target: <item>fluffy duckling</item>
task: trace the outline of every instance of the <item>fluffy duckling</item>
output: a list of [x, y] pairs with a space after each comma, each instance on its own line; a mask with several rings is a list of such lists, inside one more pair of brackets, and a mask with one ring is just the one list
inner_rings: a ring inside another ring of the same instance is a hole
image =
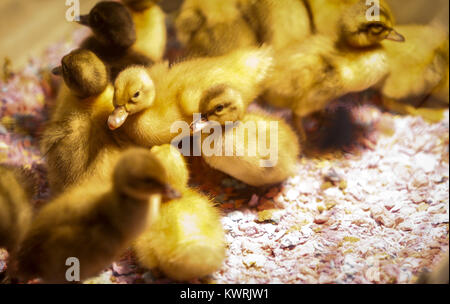
[[[112, 1], [103, 1], [96, 4], [91, 10], [88, 15], [81, 15], [79, 23], [88, 27], [93, 31], [93, 36], [88, 38], [82, 43], [81, 47], [92, 51], [103, 61], [109, 66], [112, 80], [122, 70], [128, 66], [135, 64], [146, 65], [150, 65], [152, 61], [146, 51], [142, 53], [144, 45], [140, 44], [139, 51], [134, 48], [136, 41], [136, 31], [132, 16], [129, 10], [121, 3]], [[140, 28], [140, 37], [147, 38], [142, 33], [145, 29]], [[145, 40], [139, 43], [145, 44]]]
[[23, 238], [28, 228], [31, 221], [32, 213], [31, 207], [29, 204], [29, 198], [26, 191], [22, 186], [23, 180], [15, 171], [4, 166], [0, 166], [0, 247], [4, 247], [11, 252], [15, 251], [17, 246]]
[[149, 69], [141, 67], [133, 67], [123, 71], [117, 78], [115, 82], [114, 103], [115, 109], [108, 120], [109, 128], [114, 129], [121, 128], [126, 137], [136, 144], [143, 146], [150, 146], [168, 143], [177, 135], [177, 130], [171, 131], [172, 124], [177, 121], [192, 122], [193, 114], [198, 112], [200, 100], [204, 92], [218, 84], [229, 84], [239, 92], [246, 107], [260, 92], [262, 83], [272, 63], [272, 53], [270, 48], [263, 47], [257, 48], [240, 49], [223, 56], [194, 59], [178, 63], [169, 68], [167, 63], [156, 64]]
[[251, 25], [245, 17], [242, 8], [248, 5], [249, 0], [210, 0], [206, 1], [198, 0], [185, 0], [175, 21], [178, 39], [186, 46], [189, 55], [194, 56], [214, 56], [223, 55], [235, 49], [242, 47], [256, 46], [258, 43], [258, 38]]
[[[275, 106], [288, 107], [292, 109], [295, 115], [295, 122], [303, 141], [307, 138], [302, 123], [302, 117], [323, 109], [331, 101], [348, 93], [362, 91], [378, 84], [388, 74], [388, 65], [386, 55], [381, 44], [383, 40], [392, 40], [398, 42], [404, 42], [404, 37], [392, 28], [393, 18], [387, 7], [380, 5], [380, 21], [371, 21], [366, 18], [367, 7], [364, 1], [349, 0], [339, 4], [329, 0], [334, 5], [344, 12], [336, 21], [338, 31], [334, 34], [320, 34], [312, 36], [302, 43], [294, 43], [288, 48], [278, 51], [274, 66], [274, 71], [265, 82], [265, 100]], [[341, 4], [347, 7], [341, 8]], [[311, 6], [313, 13], [315, 8]]]
[[449, 45], [448, 34], [445, 30], [435, 26], [427, 25], [405, 25], [397, 27], [406, 37], [406, 42], [400, 45], [387, 43], [382, 43], [386, 52], [389, 66], [389, 74], [381, 85], [381, 91], [384, 97], [389, 100], [403, 101], [414, 106], [422, 106], [425, 101], [430, 97], [434, 97], [448, 105], [449, 101]]
[[169, 180], [173, 179], [178, 182], [178, 186], [183, 187], [180, 198], [171, 201], [161, 206], [159, 217], [135, 242], [133, 247], [140, 263], [150, 269], [157, 268], [173, 280], [184, 281], [208, 275], [219, 269], [225, 257], [225, 251], [224, 232], [220, 220], [219, 212], [208, 198], [187, 187], [188, 171], [184, 158], [176, 148], [170, 145], [154, 146], [151, 151], [163, 163], [169, 168]]
[[238, 0], [224, 1], [214, 0], [210, 1], [186, 0], [183, 5], [176, 21], [178, 37], [187, 48], [191, 55], [210, 56], [222, 55], [232, 50], [242, 47], [255, 46], [264, 43], [270, 45], [275, 49], [282, 49], [294, 41], [301, 41], [311, 34], [311, 24], [307, 5], [305, 5], [305, 1], [291, 0], [278, 1], [274, 0]]
[[[206, 93], [200, 104], [200, 110], [203, 122], [195, 122], [193, 128], [194, 132], [209, 127], [214, 127], [214, 135], [207, 136], [203, 131], [202, 134], [202, 156], [206, 163], [212, 167], [228, 174], [252, 186], [262, 186], [280, 183], [295, 173], [295, 166], [300, 152], [299, 143], [296, 133], [282, 120], [268, 115], [253, 113], [245, 113], [245, 108], [240, 93], [230, 87], [217, 87]], [[210, 147], [211, 142], [210, 136], [214, 137], [214, 149], [207, 153], [205, 149]], [[218, 129], [211, 125], [212, 120], [217, 123]], [[232, 129], [227, 126], [227, 122], [236, 124], [231, 125]], [[222, 132], [216, 134], [217, 130]]]
[[43, 133], [41, 140], [41, 151], [47, 157], [48, 177], [52, 192], [56, 194], [73, 184], [85, 174], [96, 174], [106, 177], [110, 176], [114, 166], [110, 165], [117, 157], [120, 152], [119, 147], [104, 124], [113, 109], [113, 87], [108, 82], [108, 73], [104, 64], [93, 52], [83, 49], [78, 49], [63, 57], [61, 67], [56, 68], [55, 72], [61, 74], [64, 78], [52, 116]]
[[306, 135], [303, 129], [301, 118], [325, 108], [332, 100], [348, 93], [362, 91], [375, 85], [387, 74], [388, 70], [386, 56], [381, 47], [362, 49], [355, 51], [341, 50], [335, 46], [334, 42], [330, 37], [322, 35], [315, 35], [304, 42], [279, 51], [276, 58], [273, 71], [265, 81], [264, 85], [266, 89], [264, 96], [265, 101], [275, 106], [291, 108], [295, 115], [297, 127], [300, 132], [302, 141], [306, 139]]
[[105, 180], [94, 177], [88, 178], [68, 190], [40, 210], [32, 224], [14, 259], [18, 267], [18, 274], [21, 279], [28, 279], [38, 277], [49, 283], [68, 283], [65, 276], [68, 269], [66, 261], [70, 256], [78, 259], [80, 267], [80, 280], [96, 275], [107, 266], [125, 250], [135, 238], [151, 224], [152, 210], [157, 210], [160, 203], [178, 197], [178, 192], [168, 183], [167, 174], [167, 168], [148, 150], [136, 148], [124, 152], [116, 166], [111, 180]]
[[[393, 28], [395, 22], [394, 17], [390, 9], [384, 1], [380, 1], [379, 10], [379, 16], [377, 20], [368, 20], [366, 14], [368, 7], [365, 1], [360, 0], [343, 11], [337, 24], [337, 28], [336, 32], [338, 44], [339, 46], [344, 48], [348, 47], [353, 48], [365, 48], [377, 46], [383, 41], [388, 40], [396, 42], [405, 42], [405, 37]], [[332, 39], [336, 39], [334, 35]]]
[[309, 7], [308, 2], [296, 0], [260, 0], [256, 1], [245, 1], [249, 3], [243, 11], [245, 12], [246, 20], [248, 20], [257, 36], [260, 43], [265, 43], [277, 50], [284, 48], [295, 41], [300, 42], [310, 35], [313, 29], [309, 14]]
[[147, 56], [154, 61], [159, 61], [163, 58], [165, 50], [167, 38], [167, 35], [165, 19], [165, 14], [161, 8], [156, 3], [161, 1], [149, 0], [121, 0], [130, 9], [136, 32], [136, 41], [133, 47], [134, 50]]
[[[378, 1], [379, 19], [368, 20], [366, 15], [371, 13], [377, 3], [370, 3], [364, 0], [305, 0], [308, 5], [314, 33], [328, 36], [349, 46], [358, 48], [371, 46], [377, 44], [384, 39], [390, 39], [396, 41], [400, 41], [404, 40], [402, 36], [393, 29], [395, 21], [394, 17], [388, 4], [384, 0]], [[377, 11], [373, 10], [374, 14]]]

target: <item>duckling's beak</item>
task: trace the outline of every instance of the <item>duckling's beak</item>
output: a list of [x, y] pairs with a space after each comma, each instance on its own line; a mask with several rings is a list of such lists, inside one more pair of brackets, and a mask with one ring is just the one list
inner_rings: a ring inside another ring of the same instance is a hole
[[393, 29], [391, 31], [386, 38], [388, 40], [389, 40], [397, 42], [404, 42], [406, 40], [404, 36], [397, 32]]
[[85, 26], [89, 26], [89, 15], [79, 15], [78, 18], [77, 23]]
[[52, 69], [52, 74], [59, 76], [62, 75], [62, 66], [59, 66]]
[[107, 124], [108, 123], [109, 130], [114, 130], [122, 126], [126, 120], [129, 114], [126, 109], [125, 106], [119, 106], [112, 112], [108, 118]]
[[196, 120], [193, 121], [190, 125], [190, 127], [193, 134], [202, 130], [207, 126], [209, 122], [206, 115], [202, 114], [200, 118]]

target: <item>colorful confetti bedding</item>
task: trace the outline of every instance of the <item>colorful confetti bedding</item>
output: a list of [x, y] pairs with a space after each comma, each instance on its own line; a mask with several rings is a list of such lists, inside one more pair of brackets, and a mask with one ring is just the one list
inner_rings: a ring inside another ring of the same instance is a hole
[[[364, 130], [363, 134], [351, 133], [353, 138], [340, 147], [320, 153], [306, 148], [304, 156], [295, 164], [298, 174], [278, 186], [262, 189], [252, 188], [206, 166], [200, 158], [189, 158], [193, 186], [212, 196], [223, 213], [222, 223], [226, 232], [227, 257], [221, 269], [208, 277], [192, 281], [198, 283], [412, 283], [420, 272], [437, 264], [449, 246], [449, 118], [447, 109], [443, 121], [435, 123], [427, 123], [420, 117], [396, 115], [382, 110], [371, 93], [363, 93], [338, 100], [329, 111], [333, 114], [344, 111], [353, 121], [355, 130]], [[14, 74], [5, 67], [0, 85], [0, 162], [22, 167], [33, 173], [38, 187], [33, 202], [37, 209], [51, 198], [45, 178], [45, 157], [39, 153], [39, 137], [55, 97], [60, 81], [49, 73], [51, 67], [56, 66], [62, 56], [72, 49], [86, 33], [79, 30], [71, 43], [53, 45], [42, 58], [32, 60], [26, 68]], [[160, 274], [139, 268], [131, 252], [127, 252], [100, 275], [84, 283], [167, 283], [172, 282]], [[0, 250], [0, 274], [7, 270], [7, 252]], [[289, 118], [287, 112], [270, 109], [275, 114]], [[178, 53], [170, 49], [169, 54]], [[251, 110], [260, 106], [252, 105]]]

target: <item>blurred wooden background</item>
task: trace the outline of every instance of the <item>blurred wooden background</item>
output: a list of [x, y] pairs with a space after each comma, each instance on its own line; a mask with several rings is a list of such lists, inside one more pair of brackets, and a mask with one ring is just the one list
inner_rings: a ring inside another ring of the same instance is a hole
[[[0, 64], [6, 56], [10, 58], [15, 68], [25, 65], [30, 56], [37, 56], [41, 53], [53, 42], [63, 40], [69, 38], [72, 31], [79, 26], [66, 20], [66, 12], [68, 8], [65, 4], [67, 0], [0, 0]], [[90, 9], [98, 0], [80, 0], [80, 13], [87, 13]]]
[[[65, 19], [66, 11], [68, 8], [65, 4], [67, 0], [0, 0], [0, 64], [6, 56], [11, 59], [15, 68], [22, 66], [25, 64], [30, 56], [38, 56], [52, 42], [59, 41], [70, 38], [70, 33], [78, 26], [69, 22]], [[388, 0], [394, 10], [398, 23], [405, 23], [414, 22], [427, 23], [436, 18], [448, 26], [449, 14], [449, 0]], [[80, 0], [80, 11], [82, 14], [87, 13], [98, 0]], [[179, 0], [165, 0], [170, 7], [171, 2], [175, 2]]]

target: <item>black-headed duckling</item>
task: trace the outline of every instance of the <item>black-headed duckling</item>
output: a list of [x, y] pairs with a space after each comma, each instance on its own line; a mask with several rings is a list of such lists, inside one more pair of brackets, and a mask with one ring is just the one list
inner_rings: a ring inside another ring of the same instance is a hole
[[88, 27], [93, 31], [93, 36], [89, 37], [81, 44], [81, 48], [85, 48], [92, 51], [104, 62], [109, 66], [111, 79], [114, 79], [120, 71], [129, 66], [134, 64], [145, 65], [151, 65], [153, 62], [147, 54], [133, 49], [136, 42], [136, 30], [131, 13], [122, 3], [111, 1], [103, 1], [96, 4], [87, 15], [81, 15], [79, 23]]
[[[65, 82], [61, 86], [56, 105], [52, 112], [51, 118], [44, 130], [41, 140], [41, 149], [47, 160], [49, 182], [53, 193], [56, 194], [73, 184], [84, 174], [103, 174], [106, 178], [114, 167], [107, 165], [101, 170], [94, 170], [96, 163], [103, 164], [109, 158], [105, 152], [103, 161], [96, 161], [97, 155], [107, 147], [116, 154], [121, 151], [113, 139], [105, 124], [109, 115], [114, 108], [112, 103], [113, 99], [114, 89], [108, 81], [108, 71], [102, 61], [91, 51], [84, 49], [78, 49], [63, 57], [61, 67], [57, 68], [55, 72], [61, 72]], [[90, 172], [89, 167], [95, 171]]]

